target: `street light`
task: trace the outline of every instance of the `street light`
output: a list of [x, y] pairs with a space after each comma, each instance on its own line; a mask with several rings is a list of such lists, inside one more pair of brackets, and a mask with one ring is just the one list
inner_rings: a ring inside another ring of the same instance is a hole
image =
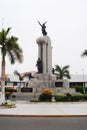
[[84, 77], [84, 69], [80, 69], [82, 70], [82, 74], [83, 86], [83, 92], [85, 95], [85, 88]]

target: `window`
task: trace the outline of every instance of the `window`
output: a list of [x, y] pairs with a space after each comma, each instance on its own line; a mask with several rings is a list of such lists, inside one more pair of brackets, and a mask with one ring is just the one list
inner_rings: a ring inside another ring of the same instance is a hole
[[33, 88], [21, 88], [21, 92], [33, 92]]
[[17, 86], [17, 82], [14, 82], [13, 85], [16, 86]]
[[55, 82], [55, 86], [58, 87], [63, 87], [63, 82]]

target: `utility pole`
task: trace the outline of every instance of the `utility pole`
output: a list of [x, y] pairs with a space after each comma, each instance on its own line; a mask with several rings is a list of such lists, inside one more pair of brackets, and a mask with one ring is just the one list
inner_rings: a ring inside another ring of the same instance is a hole
[[83, 92], [85, 95], [85, 88], [84, 77], [84, 71], [85, 70], [81, 69], [82, 70], [82, 74], [83, 86]]

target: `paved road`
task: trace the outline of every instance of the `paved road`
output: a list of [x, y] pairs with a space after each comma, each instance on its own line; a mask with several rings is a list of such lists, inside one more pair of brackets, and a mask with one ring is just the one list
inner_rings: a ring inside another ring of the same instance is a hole
[[51, 118], [47, 117], [0, 117], [0, 130], [87, 130], [87, 117], [55, 117], [57, 118], [53, 117], [49, 117]]

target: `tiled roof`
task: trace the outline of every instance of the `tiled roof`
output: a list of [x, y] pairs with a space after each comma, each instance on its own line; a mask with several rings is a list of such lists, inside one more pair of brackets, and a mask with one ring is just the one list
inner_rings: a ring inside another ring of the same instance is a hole
[[[13, 74], [11, 74], [10, 76], [9, 74], [10, 81], [19, 82], [19, 77]], [[30, 71], [32, 72], [25, 72], [21, 73], [22, 75], [29, 74], [31, 73], [32, 75], [37, 73], [34, 71]], [[23, 78], [25, 79], [21, 82], [27, 81], [29, 79], [27, 78]]]
[[38, 73], [35, 71], [30, 71], [30, 72], [26, 72], [20, 73], [24, 75], [26, 74], [30, 74], [31, 73], [32, 75]]

